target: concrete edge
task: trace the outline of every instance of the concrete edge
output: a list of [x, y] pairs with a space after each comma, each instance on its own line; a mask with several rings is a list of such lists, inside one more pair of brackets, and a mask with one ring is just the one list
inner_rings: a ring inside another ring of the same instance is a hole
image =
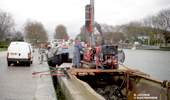
[[78, 79], [75, 75], [70, 75], [72, 74], [68, 73], [71, 79], [73, 79], [76, 85], [78, 85], [78, 86], [86, 95], [90, 100], [105, 100], [105, 98], [100, 95], [93, 90], [87, 83]]
[[[37, 88], [35, 92], [35, 100], [57, 100], [57, 98], [53, 83], [51, 75], [42, 75], [44, 76], [40, 77], [39, 78], [37, 81]], [[49, 70], [49, 65], [48, 67], [47, 62], [43, 62], [43, 63], [40, 69], [41, 71], [48, 70]], [[46, 72], [46, 74], [50, 74], [50, 72]]]
[[[57, 76], [57, 81], [61, 89], [63, 96], [64, 94], [65, 99], [71, 100], [75, 100], [74, 96], [72, 95], [70, 91], [66, 85], [67, 84], [63, 84], [65, 83], [62, 81], [62, 76]], [[64, 88], [65, 87], [67, 88]], [[70, 98], [67, 98], [68, 97]]]

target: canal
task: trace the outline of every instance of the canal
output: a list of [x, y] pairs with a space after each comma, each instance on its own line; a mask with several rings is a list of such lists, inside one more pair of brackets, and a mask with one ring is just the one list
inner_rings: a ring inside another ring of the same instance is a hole
[[[138, 50], [132, 51], [129, 49], [123, 49], [123, 50], [125, 53], [125, 62], [123, 64], [128, 67], [132, 69], [136, 69], [144, 72], [148, 74], [152, 77], [160, 80], [170, 80], [170, 51], [166, 51], [152, 50]], [[121, 69], [125, 67], [120, 66], [119, 68]]]

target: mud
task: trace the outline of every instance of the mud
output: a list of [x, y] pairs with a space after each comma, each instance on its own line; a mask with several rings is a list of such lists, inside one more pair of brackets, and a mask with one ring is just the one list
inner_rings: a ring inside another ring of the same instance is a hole
[[107, 100], [127, 100], [126, 95], [123, 95], [120, 89], [119, 90], [119, 86], [115, 85], [110, 85], [106, 86], [102, 88], [94, 88], [95, 91], [101, 95]]

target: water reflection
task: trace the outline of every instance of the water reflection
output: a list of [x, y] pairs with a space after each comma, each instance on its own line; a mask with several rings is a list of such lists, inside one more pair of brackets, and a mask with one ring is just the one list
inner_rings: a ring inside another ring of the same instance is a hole
[[[125, 53], [125, 60], [124, 65], [125, 65], [130, 68], [132, 69], [136, 69], [144, 72], [150, 75], [151, 77], [162, 80], [170, 80], [170, 51], [166, 51], [150, 50], [140, 50], [130, 51], [130, 49], [123, 49]], [[120, 66], [120, 68], [124, 68], [122, 67]]]

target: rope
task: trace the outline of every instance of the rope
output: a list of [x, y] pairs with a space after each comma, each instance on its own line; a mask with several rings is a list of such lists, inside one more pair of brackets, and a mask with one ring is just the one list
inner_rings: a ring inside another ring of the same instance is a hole
[[129, 68], [121, 63], [117, 63], [121, 65], [127, 69], [133, 72], [138, 72], [148, 75], [150, 78], [150, 75], [149, 75], [144, 72], [138, 71], [140, 70], [134, 70]]

